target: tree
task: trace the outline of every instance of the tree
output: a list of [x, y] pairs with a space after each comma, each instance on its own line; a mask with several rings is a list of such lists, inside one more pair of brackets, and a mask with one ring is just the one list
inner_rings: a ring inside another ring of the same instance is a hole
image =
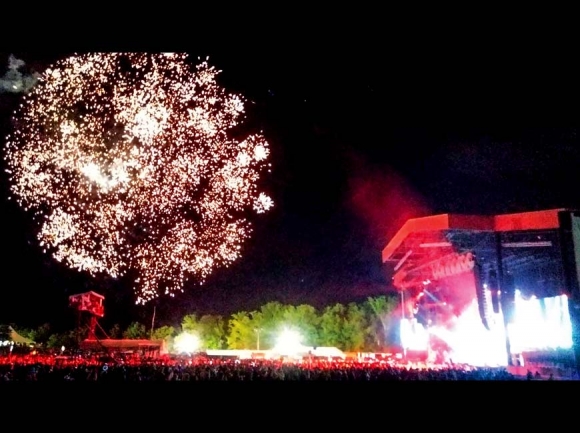
[[64, 345], [62, 341], [63, 341], [63, 334], [52, 334], [48, 339], [46, 344], [48, 348], [55, 349], [60, 347]]
[[368, 335], [369, 323], [363, 307], [353, 302], [354, 303], [349, 303], [346, 309], [346, 314], [343, 319], [342, 328], [343, 349], [347, 351], [361, 351], [365, 349], [366, 336]]
[[251, 327], [254, 333], [254, 340], [251, 347], [258, 349], [263, 349], [264, 346], [263, 339], [264, 322], [263, 315], [260, 311], [253, 311], [250, 313], [251, 323]]
[[163, 326], [158, 328], [157, 328], [153, 331], [152, 338], [154, 340], [160, 340], [175, 336], [176, 335], [176, 331], [174, 327], [172, 326]]
[[288, 307], [278, 302], [270, 302], [260, 307], [259, 314], [255, 317], [259, 317], [260, 325], [260, 346], [266, 348], [271, 348], [275, 346], [277, 338], [284, 325], [285, 312]]
[[396, 309], [398, 305], [398, 298], [394, 296], [380, 296], [378, 297], [369, 297], [364, 305], [368, 309], [371, 316], [371, 326], [370, 335], [375, 345], [383, 348], [389, 345], [389, 337], [393, 321], [393, 313]]
[[290, 326], [298, 331], [302, 337], [302, 344], [309, 346], [316, 346], [319, 340], [318, 329], [320, 321], [320, 318], [316, 309], [308, 304], [303, 304], [296, 307], [289, 305], [284, 307], [286, 307], [283, 313], [283, 319], [284, 323]]
[[222, 349], [226, 343], [227, 328], [226, 323], [221, 316], [209, 315], [205, 315], [198, 319], [196, 314], [190, 314], [183, 317], [182, 322], [182, 331], [196, 335], [200, 340], [202, 348], [209, 349]]
[[198, 322], [198, 334], [203, 348], [212, 349], [222, 349], [226, 343], [226, 323], [221, 316], [211, 315], [203, 315]]
[[173, 352], [174, 343], [174, 339], [177, 333], [175, 328], [172, 326], [163, 326], [153, 330], [152, 337], [153, 340], [165, 340], [168, 352]]
[[11, 331], [9, 326], [5, 325], [0, 325], [0, 342], [6, 341], [10, 339], [11, 337]]
[[331, 346], [341, 348], [345, 347], [342, 332], [343, 319], [346, 313], [346, 307], [342, 304], [338, 303], [331, 306], [328, 306], [324, 309], [320, 319], [320, 346]]
[[38, 344], [42, 344], [43, 345], [47, 343], [52, 333], [51, 331], [51, 327], [49, 323], [45, 323], [39, 327], [31, 333], [31, 339]]
[[182, 319], [181, 327], [183, 332], [196, 333], [197, 333], [198, 329], [199, 326], [198, 321], [196, 314], [189, 314], [185, 316]]
[[65, 345], [65, 347], [71, 347], [78, 348], [80, 342], [88, 338], [89, 330], [86, 326], [81, 328], [76, 328], [70, 331], [69, 332], [68, 334], [71, 341], [68, 345]]
[[363, 350], [368, 330], [368, 324], [365, 314], [364, 309], [356, 303], [350, 303], [348, 306], [338, 303], [334, 305], [326, 307], [321, 317], [320, 338], [322, 346], [333, 346], [346, 351], [358, 351]]
[[252, 319], [249, 312], [242, 311], [232, 315], [228, 323], [228, 333], [226, 337], [228, 348], [233, 349], [248, 349], [252, 348], [255, 341], [255, 333]]
[[148, 339], [148, 334], [145, 325], [138, 322], [132, 322], [128, 327], [123, 333], [123, 337], [127, 339]]
[[55, 349], [60, 349], [63, 347], [66, 349], [70, 349], [78, 347], [78, 335], [76, 330], [72, 330], [67, 332], [49, 335], [51, 336], [48, 339], [46, 344], [48, 348]]
[[114, 324], [112, 328], [110, 329], [109, 333], [109, 337], [112, 339], [118, 339], [122, 338], [123, 333], [119, 324]]

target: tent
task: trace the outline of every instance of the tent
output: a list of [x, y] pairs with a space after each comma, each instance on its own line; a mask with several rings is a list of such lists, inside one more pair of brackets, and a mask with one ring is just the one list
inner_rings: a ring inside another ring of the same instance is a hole
[[24, 344], [28, 345], [33, 344], [35, 342], [18, 334], [11, 326], [2, 326], [0, 329], [0, 340], [13, 342], [16, 344]]

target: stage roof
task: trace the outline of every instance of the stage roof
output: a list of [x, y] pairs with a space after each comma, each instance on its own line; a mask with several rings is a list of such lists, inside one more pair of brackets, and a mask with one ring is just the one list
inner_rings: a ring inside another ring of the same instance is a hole
[[559, 213], [568, 209], [552, 209], [531, 212], [486, 216], [476, 215], [442, 214], [408, 220], [395, 235], [382, 251], [383, 262], [392, 264], [395, 271], [402, 269], [413, 274], [416, 280], [429, 279], [429, 264], [454, 253], [472, 252], [479, 257], [479, 262], [486, 268], [496, 263], [498, 251], [498, 240], [496, 234], [500, 233], [501, 253], [504, 265], [511, 272], [523, 274], [542, 273], [544, 279], [555, 280], [561, 265], [558, 231], [560, 226]]
[[[551, 230], [559, 228], [558, 214], [567, 209], [553, 209], [549, 210], [488, 216], [449, 214], [443, 214], [419, 218], [409, 219], [396, 234], [383, 250], [382, 254], [383, 262], [400, 260], [409, 251], [408, 247], [425, 248], [440, 246], [445, 247], [445, 233], [460, 231], [476, 233], [487, 232], [501, 232], [535, 230]], [[400, 250], [402, 246], [406, 246], [402, 256]], [[417, 240], [414, 242], [407, 242], [410, 240]]]

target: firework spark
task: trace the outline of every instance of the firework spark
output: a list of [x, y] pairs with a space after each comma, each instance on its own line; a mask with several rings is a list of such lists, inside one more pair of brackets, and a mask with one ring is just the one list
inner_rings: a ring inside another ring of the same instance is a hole
[[244, 98], [228, 93], [216, 83], [217, 70], [203, 62], [193, 69], [187, 64], [187, 55], [174, 53], [152, 54], [108, 53], [73, 56], [57, 63], [43, 74], [14, 117], [15, 129], [6, 142], [6, 156], [13, 194], [23, 208], [33, 212], [40, 222], [39, 243], [58, 260], [72, 268], [119, 277], [131, 270], [136, 271], [135, 289], [138, 303], [145, 303], [163, 293], [171, 295], [183, 290], [184, 281], [192, 276], [202, 282], [217, 267], [226, 266], [239, 257], [241, 246], [251, 232], [250, 212], [261, 213], [272, 207], [273, 201], [256, 187], [262, 170], [268, 170], [269, 145], [262, 135], [252, 135], [241, 141], [228, 138], [228, 130], [238, 124], [244, 113]]

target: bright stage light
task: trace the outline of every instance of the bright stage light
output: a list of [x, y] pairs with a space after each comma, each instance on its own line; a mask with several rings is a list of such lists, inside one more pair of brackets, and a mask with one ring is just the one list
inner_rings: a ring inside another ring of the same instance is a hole
[[568, 304], [568, 298], [564, 295], [547, 298], [540, 300], [533, 296], [528, 299], [524, 299], [520, 291], [516, 289], [515, 298], [515, 322], [509, 325], [508, 331], [514, 353], [537, 350], [570, 349], [572, 345], [572, 328]]
[[279, 336], [274, 351], [278, 353], [283, 354], [291, 355], [297, 353], [302, 347], [301, 341], [302, 339], [301, 335], [297, 332], [293, 330], [285, 329]]
[[182, 333], [175, 338], [175, 347], [178, 353], [186, 353], [190, 354], [193, 353], [199, 349], [201, 343], [198, 337], [194, 335], [187, 333]]
[[427, 330], [415, 319], [402, 319], [400, 323], [400, 337], [403, 348], [414, 351], [423, 351], [428, 349], [429, 341], [429, 336]]

